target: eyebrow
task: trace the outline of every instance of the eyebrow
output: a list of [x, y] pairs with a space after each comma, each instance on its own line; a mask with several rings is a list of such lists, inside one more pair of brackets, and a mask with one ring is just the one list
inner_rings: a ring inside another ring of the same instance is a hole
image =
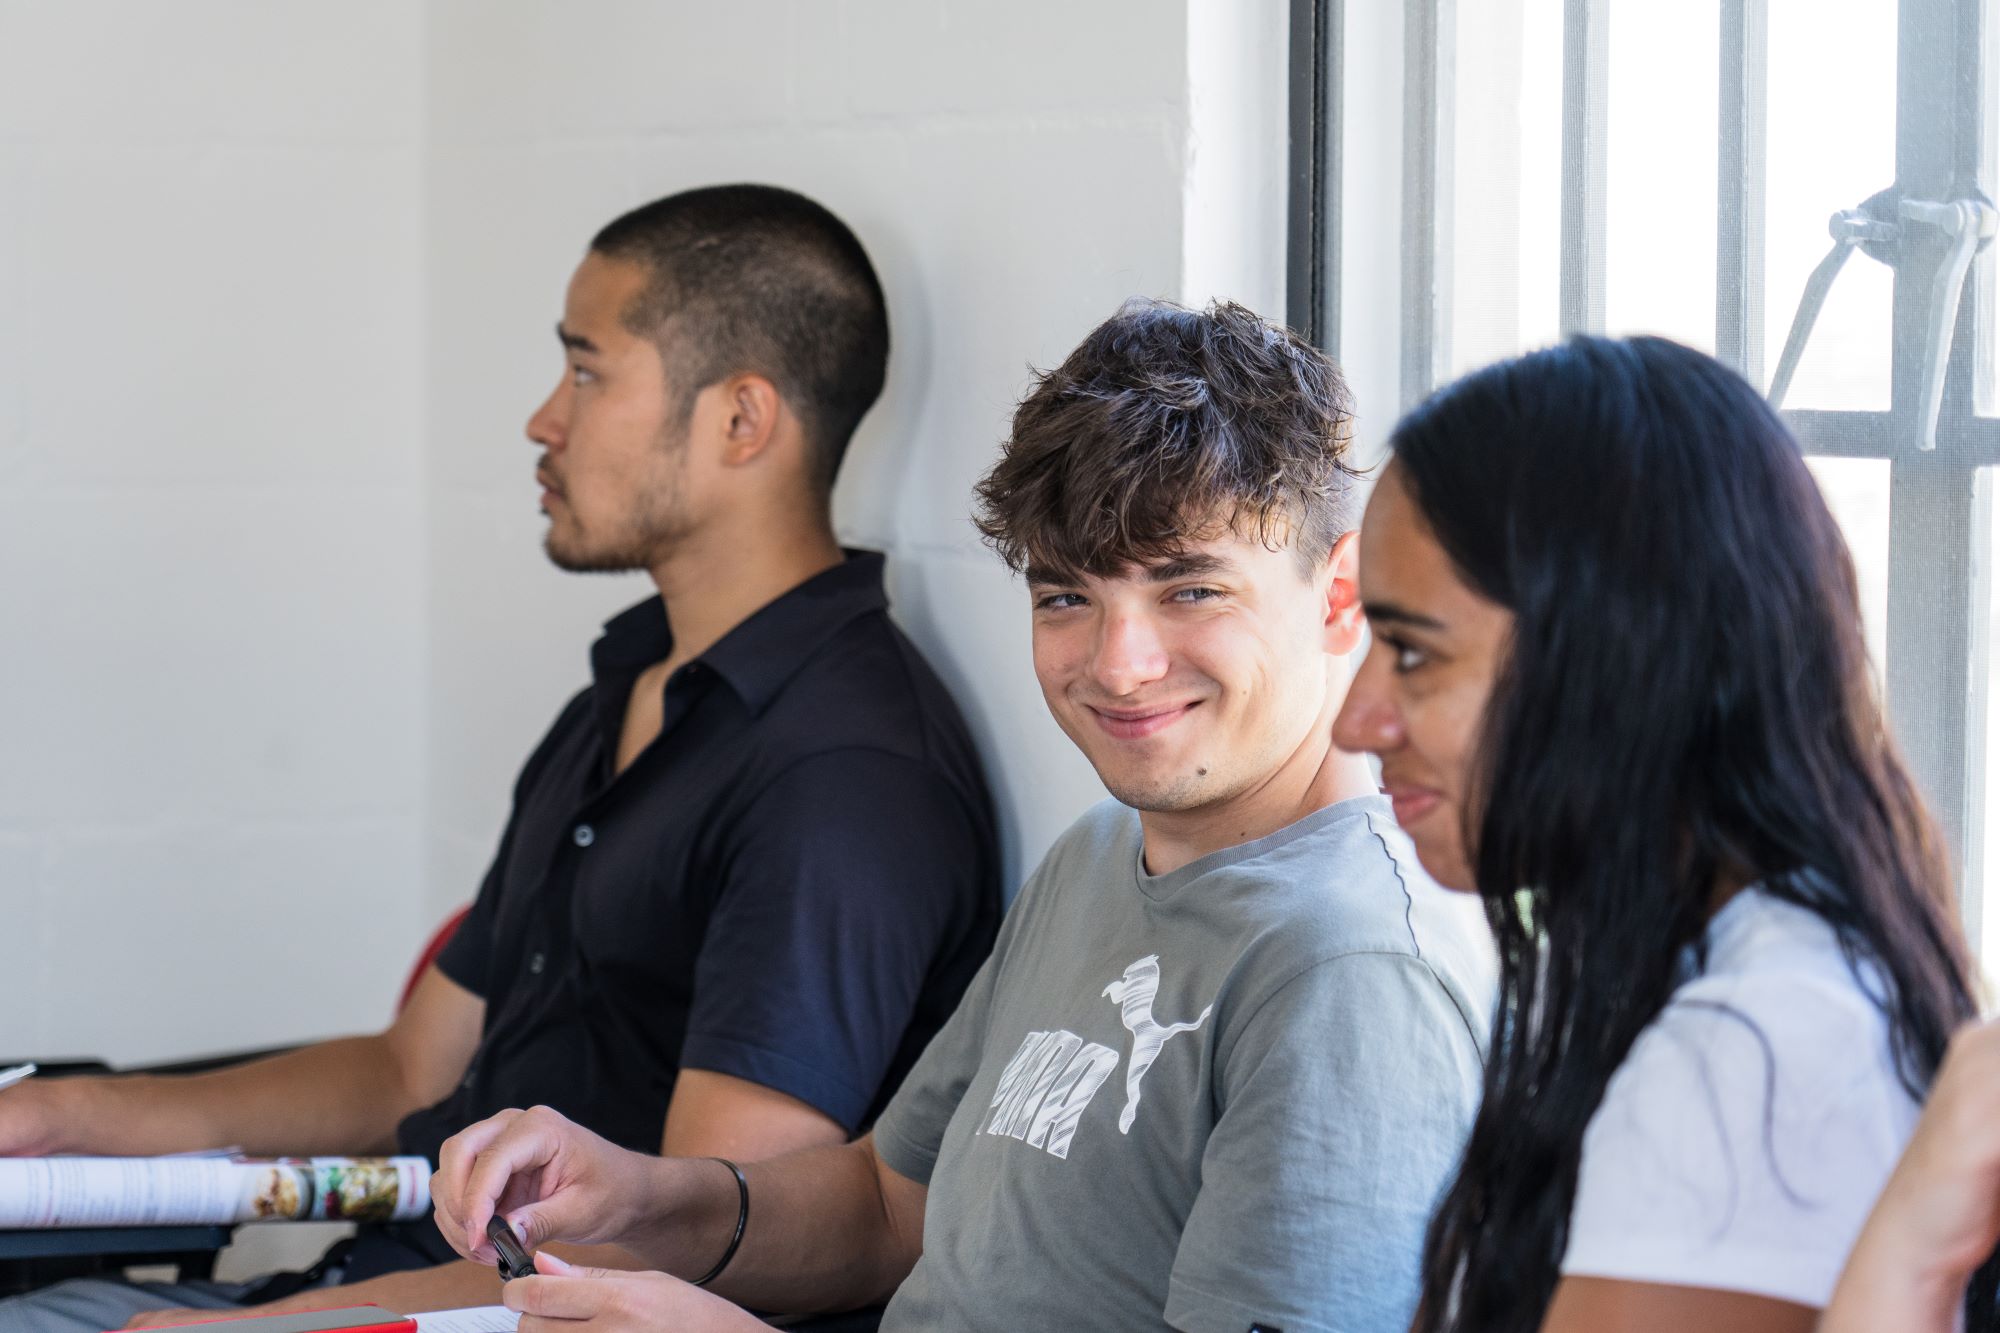
[[[1233, 570], [1234, 566], [1223, 558], [1201, 553], [1193, 553], [1170, 559], [1145, 569], [1143, 575], [1145, 581], [1155, 584], [1200, 577]], [[1030, 564], [1024, 571], [1025, 581], [1031, 586], [1075, 586], [1083, 582], [1085, 575], [1051, 566]]]
[[566, 348], [576, 351], [593, 354], [600, 353], [601, 349], [589, 338], [567, 329], [559, 322], [555, 327], [556, 335], [560, 343]]
[[1049, 566], [1030, 565], [1024, 571], [1025, 582], [1031, 586], [1074, 586], [1082, 582], [1081, 577]]
[[1364, 614], [1371, 624], [1392, 624], [1443, 632], [1447, 627], [1441, 620], [1400, 607], [1393, 603], [1364, 601], [1363, 608]]
[[1233, 567], [1225, 560], [1215, 556], [1201, 553], [1190, 553], [1166, 561], [1147, 570], [1146, 575], [1149, 582], [1158, 583], [1170, 582], [1186, 578], [1197, 578], [1229, 570]]

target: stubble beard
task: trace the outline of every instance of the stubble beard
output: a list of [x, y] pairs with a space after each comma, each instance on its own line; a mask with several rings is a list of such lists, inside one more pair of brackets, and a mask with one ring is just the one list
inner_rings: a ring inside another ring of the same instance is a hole
[[1214, 797], [1207, 790], [1207, 780], [1201, 776], [1184, 774], [1173, 778], [1134, 781], [1120, 780], [1105, 780], [1106, 790], [1119, 802], [1135, 810], [1150, 813], [1178, 813], [1208, 804]]
[[1092, 763], [1107, 791], [1122, 804], [1145, 813], [1174, 814], [1199, 809], [1233, 795], [1229, 775], [1217, 772], [1213, 763], [1194, 760], [1182, 760], [1192, 767], [1171, 771], [1114, 772]]
[[684, 530], [678, 514], [652, 515], [615, 541], [595, 546], [579, 534], [566, 537], [560, 527], [552, 523], [544, 539], [545, 554], [557, 568], [574, 573], [622, 573], [649, 569], [673, 550]]
[[669, 454], [664, 465], [653, 477], [619, 524], [620, 530], [614, 537], [594, 542], [581, 526], [565, 495], [562, 502], [570, 515], [565, 519], [552, 515], [544, 540], [545, 555], [562, 571], [578, 573], [622, 573], [653, 568], [684, 540], [690, 527], [681, 481], [686, 457], [684, 432], [677, 437], [669, 426], [658, 445]]

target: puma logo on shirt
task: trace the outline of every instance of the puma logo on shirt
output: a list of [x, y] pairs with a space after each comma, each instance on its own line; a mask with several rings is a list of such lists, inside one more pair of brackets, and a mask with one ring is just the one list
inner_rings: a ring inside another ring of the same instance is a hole
[[[1017, 1139], [1066, 1160], [1081, 1115], [1121, 1061], [1118, 1052], [1065, 1030], [1031, 1031], [1003, 1070], [988, 1108], [993, 1111], [983, 1132]], [[1214, 1007], [1207, 1005], [1193, 1021], [1162, 1025], [1153, 1018], [1152, 1005], [1160, 984], [1159, 956], [1150, 954], [1127, 967], [1122, 977], [1106, 986], [1101, 994], [1120, 1006], [1121, 1023], [1134, 1037], [1126, 1078], [1127, 1098], [1119, 1120], [1120, 1134], [1128, 1134], [1136, 1118], [1143, 1079], [1171, 1037], [1200, 1028]]]
[[1119, 1064], [1119, 1053], [1099, 1044], [1087, 1042], [1074, 1033], [1059, 1030], [1031, 1032], [1003, 1071], [990, 1106], [994, 1112], [984, 1132], [1018, 1139], [1066, 1160], [1078, 1121], [1094, 1095]]
[[1141, 1082], [1167, 1041], [1173, 1036], [1198, 1029], [1210, 1015], [1213, 1005], [1205, 1007], [1193, 1021], [1161, 1025], [1152, 1016], [1152, 1005], [1159, 987], [1160, 975], [1157, 955], [1149, 955], [1129, 965], [1121, 979], [1108, 985], [1102, 994], [1120, 1006], [1122, 1023], [1133, 1035], [1133, 1047], [1126, 1078], [1127, 1099], [1120, 1117], [1119, 1126], [1121, 1134], [1128, 1134], [1136, 1116], [1141, 1094]]

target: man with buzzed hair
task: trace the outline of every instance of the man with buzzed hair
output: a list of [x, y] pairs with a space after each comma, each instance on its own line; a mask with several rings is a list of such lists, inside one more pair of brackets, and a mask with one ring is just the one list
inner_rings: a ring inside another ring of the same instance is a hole
[[[809, 475], [830, 493], [848, 440], [881, 391], [888, 349], [888, 331], [882, 293], [865, 252], [850, 231], [809, 201], [791, 194], [778, 209], [778, 192], [752, 188], [724, 188], [662, 199], [608, 223], [592, 241], [594, 254], [644, 269], [651, 277], [621, 316], [632, 333], [654, 338], [688, 384], [711, 384], [743, 364], [768, 366], [781, 394], [801, 417], [810, 443]], [[692, 397], [682, 396], [681, 410], [692, 410]]]
[[[946, 690], [886, 614], [881, 555], [839, 548], [828, 495], [851, 434], [882, 388], [889, 338], [883, 293], [859, 240], [824, 207], [772, 186], [732, 185], [679, 193], [628, 213], [600, 231], [572, 278], [558, 332], [566, 363], [556, 388], [529, 420], [551, 560], [567, 570], [646, 570], [659, 592], [609, 621], [590, 654], [594, 682], [569, 702], [522, 770], [496, 858], [467, 917], [389, 1029], [197, 1077], [45, 1080], [0, 1092], [0, 1153], [152, 1154], [236, 1144], [257, 1154], [437, 1153], [448, 1135], [507, 1106], [546, 1103], [631, 1150], [749, 1160], [846, 1140], [871, 1122], [952, 1008], [991, 945], [1000, 907], [993, 811], [972, 742]], [[187, 1321], [247, 1301], [269, 1310], [374, 1304], [406, 1312], [496, 1303], [501, 1283], [492, 1265], [462, 1262], [429, 1224], [366, 1230], [298, 1291], [267, 1285], [68, 1283], [0, 1305], [0, 1330], [96, 1330]], [[632, 1261], [603, 1247], [572, 1256], [615, 1267]]]

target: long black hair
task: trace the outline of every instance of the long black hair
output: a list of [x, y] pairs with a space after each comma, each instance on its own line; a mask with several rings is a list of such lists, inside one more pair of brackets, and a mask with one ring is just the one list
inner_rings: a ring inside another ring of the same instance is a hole
[[1748, 881], [1827, 920], [1852, 964], [1873, 963], [1901, 1080], [1921, 1098], [1953, 1030], [1976, 1012], [1970, 965], [1950, 908], [1950, 875], [1939, 837], [1887, 732], [1867, 661], [1851, 557], [1793, 437], [1748, 383], [1709, 357], [1659, 338], [1579, 339], [1471, 374], [1436, 394], [1401, 421], [1392, 440], [1396, 468], [1427, 524], [1468, 585], [1514, 613], [1513, 639], [1486, 708], [1467, 829], [1476, 881], [1499, 946], [1502, 991], [1483, 1098], [1459, 1175], [1429, 1227], [1420, 1333], [1505, 1333], [1538, 1329], [1559, 1276], [1585, 1130], [1613, 1073], [1674, 990], [1678, 959], [1701, 942], [1719, 884]]

